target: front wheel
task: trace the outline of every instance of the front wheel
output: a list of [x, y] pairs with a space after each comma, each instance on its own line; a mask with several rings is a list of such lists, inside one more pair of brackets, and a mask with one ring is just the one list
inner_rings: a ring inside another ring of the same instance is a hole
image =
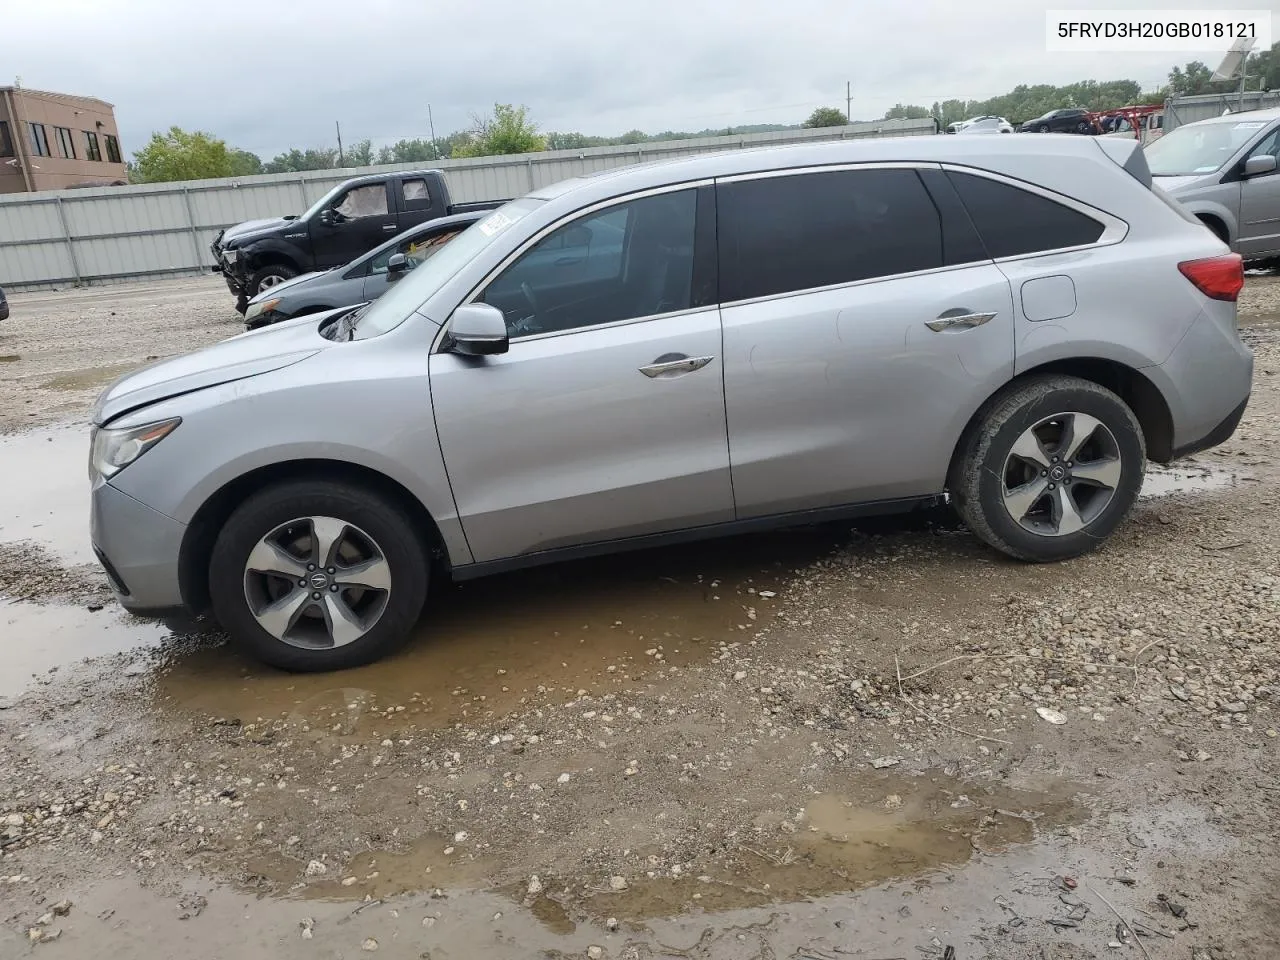
[[1030, 562], [1046, 562], [1071, 558], [1089, 552], [1106, 540], [1131, 510], [1141, 489], [1145, 465], [1145, 442], [1134, 413], [1118, 396], [1100, 385], [1075, 377], [1050, 375], [1028, 379], [993, 399], [979, 416], [952, 468], [949, 490], [961, 517], [978, 538], [1011, 557]]
[[285, 670], [305, 672], [344, 669], [378, 660], [405, 640], [422, 610], [426, 594], [429, 567], [425, 550], [411, 520], [393, 503], [364, 488], [334, 481], [294, 481], [266, 488], [247, 499], [227, 520], [214, 546], [210, 564], [209, 585], [214, 613], [233, 641], [259, 659]]
[[248, 283], [248, 296], [252, 298], [261, 292], [295, 277], [299, 273], [291, 267], [280, 264], [271, 264], [264, 267], [253, 274]]

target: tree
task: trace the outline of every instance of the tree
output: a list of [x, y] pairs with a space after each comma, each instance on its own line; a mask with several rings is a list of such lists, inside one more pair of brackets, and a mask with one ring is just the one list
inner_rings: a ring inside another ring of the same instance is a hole
[[130, 172], [133, 182], [168, 182], [233, 176], [233, 158], [224, 141], [202, 131], [187, 132], [174, 125], [166, 134], [154, 133], [146, 146], [135, 152]]
[[903, 119], [923, 119], [932, 116], [930, 110], [922, 106], [916, 105], [906, 105], [899, 103], [885, 112], [884, 120]]
[[336, 148], [313, 148], [303, 151], [295, 148], [287, 152], [279, 154], [263, 166], [263, 173], [299, 172], [334, 168], [337, 156]]
[[347, 147], [342, 159], [345, 165], [349, 167], [369, 166], [374, 163], [373, 149], [371, 140], [365, 139], [356, 142]]
[[256, 154], [239, 149], [231, 149], [231, 176], [248, 176], [262, 173], [263, 163]]
[[493, 114], [487, 117], [473, 116], [474, 125], [466, 141], [453, 145], [452, 157], [475, 157], [536, 152], [546, 150], [546, 140], [539, 135], [536, 125], [528, 117], [527, 107], [495, 103]]
[[1212, 71], [1201, 61], [1190, 61], [1182, 69], [1176, 66], [1168, 73], [1169, 85], [1174, 96], [1183, 96], [1214, 92], [1218, 86], [1212, 79]]
[[844, 113], [836, 108], [826, 107], [821, 107], [814, 110], [811, 114], [801, 125], [805, 128], [813, 128], [841, 126], [848, 124], [848, 119]]
[[378, 151], [377, 162], [381, 164], [425, 162], [441, 159], [443, 155], [438, 145], [428, 140], [422, 139], [402, 139], [390, 146], [383, 147]]

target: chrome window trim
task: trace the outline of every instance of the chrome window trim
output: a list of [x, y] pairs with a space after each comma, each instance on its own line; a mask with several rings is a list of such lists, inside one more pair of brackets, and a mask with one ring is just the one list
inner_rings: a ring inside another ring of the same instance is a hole
[[[579, 219], [605, 209], [650, 196], [715, 185], [715, 178], [702, 178], [697, 180], [663, 185], [612, 197], [574, 210], [541, 229], [495, 266], [471, 289], [458, 306], [473, 304], [487, 285], [523, 254], [550, 233]], [[719, 304], [709, 304], [703, 306], [561, 330], [510, 337], [509, 343], [518, 343], [616, 327], [719, 308]], [[442, 353], [441, 345], [447, 332], [448, 324], [446, 319], [437, 333], [431, 352]]]

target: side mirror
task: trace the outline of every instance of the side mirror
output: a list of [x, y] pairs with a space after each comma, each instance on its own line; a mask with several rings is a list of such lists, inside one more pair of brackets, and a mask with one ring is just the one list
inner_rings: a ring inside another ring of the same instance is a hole
[[408, 271], [408, 263], [404, 254], [400, 253], [395, 253], [390, 256], [387, 263], [388, 280], [393, 281], [398, 279]]
[[321, 224], [328, 226], [333, 226], [336, 222], [335, 212], [331, 209], [325, 209], [320, 212], [318, 219]]
[[451, 316], [448, 329], [448, 348], [451, 352], [472, 356], [483, 356], [506, 353], [510, 347], [504, 314], [492, 305], [478, 302], [459, 306]]
[[1243, 173], [1246, 178], [1271, 173], [1277, 169], [1277, 158], [1269, 154], [1260, 154], [1247, 158], [1245, 163]]

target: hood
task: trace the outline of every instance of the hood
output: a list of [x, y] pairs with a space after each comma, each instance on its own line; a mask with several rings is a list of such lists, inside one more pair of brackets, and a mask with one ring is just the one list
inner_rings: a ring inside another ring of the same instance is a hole
[[251, 220], [231, 226], [224, 231], [221, 238], [221, 243], [224, 248], [231, 245], [232, 241], [241, 240], [252, 235], [270, 232], [290, 223], [294, 223], [297, 219], [273, 218], [271, 219]]
[[295, 286], [315, 278], [327, 275], [333, 271], [317, 271], [300, 275], [272, 286], [254, 296], [249, 302], [254, 303], [273, 298]]
[[157, 362], [126, 375], [107, 388], [96, 401], [91, 412], [91, 423], [102, 425], [125, 413], [175, 396], [274, 371], [301, 361], [335, 344], [319, 335], [318, 327], [329, 314], [317, 314], [236, 336], [193, 353]]
[[1187, 187], [1202, 185], [1211, 178], [1216, 177], [1217, 171], [1211, 174], [1199, 174], [1170, 176], [1157, 174], [1153, 175], [1155, 183], [1167, 193], [1172, 193]]

